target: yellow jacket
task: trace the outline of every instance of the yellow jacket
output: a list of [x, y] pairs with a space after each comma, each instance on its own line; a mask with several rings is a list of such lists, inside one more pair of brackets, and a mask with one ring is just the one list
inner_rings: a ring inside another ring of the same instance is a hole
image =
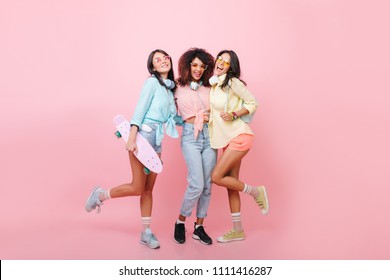
[[254, 134], [249, 125], [239, 118], [233, 121], [226, 122], [220, 117], [220, 113], [225, 111], [230, 113], [241, 109], [242, 101], [245, 102], [244, 106], [250, 113], [254, 113], [257, 109], [258, 104], [254, 96], [249, 92], [244, 84], [238, 78], [232, 78], [224, 89], [220, 87], [226, 77], [226, 74], [217, 77], [219, 78], [219, 82], [211, 88], [210, 95], [210, 105], [211, 109], [210, 113], [209, 128], [211, 147], [216, 149], [226, 147], [231, 140], [241, 134]]

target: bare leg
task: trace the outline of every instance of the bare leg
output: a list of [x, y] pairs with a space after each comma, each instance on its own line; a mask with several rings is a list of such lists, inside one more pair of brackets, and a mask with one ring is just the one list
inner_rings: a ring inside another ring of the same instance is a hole
[[196, 221], [196, 224], [199, 225], [203, 225], [204, 218], [200, 218], [198, 217]]
[[147, 177], [143, 170], [144, 168], [143, 164], [138, 160], [132, 152], [129, 152], [129, 156], [130, 160], [133, 179], [131, 183], [123, 184], [113, 188], [110, 190], [110, 194], [111, 198], [115, 198], [129, 196], [137, 196], [141, 195], [144, 191], [146, 183]]
[[242, 158], [247, 154], [249, 150], [245, 152], [226, 149], [222, 155], [215, 168], [212, 177], [214, 183], [227, 188], [230, 209], [233, 225], [233, 229], [224, 235], [217, 238], [217, 241], [222, 243], [241, 240], [245, 240], [245, 235], [242, 228], [240, 211], [241, 207], [240, 193], [244, 188], [245, 184], [238, 179]]
[[243, 191], [245, 184], [236, 178], [232, 176], [231, 171], [238, 167], [238, 169], [236, 172], [238, 175], [239, 168], [242, 158], [247, 154], [249, 150], [245, 151], [238, 151], [232, 150], [228, 148], [221, 156], [216, 165], [213, 172], [212, 177], [212, 181], [216, 184], [225, 187], [230, 190], [239, 191]]
[[[226, 190], [228, 191], [229, 205], [231, 213], [236, 213], [240, 212], [241, 204], [239, 191], [228, 189]], [[236, 166], [234, 166], [234, 167], [229, 174], [232, 177], [238, 180], [239, 176], [239, 172], [241, 164], [241, 162], [240, 160]]]
[[228, 189], [229, 202], [231, 213], [238, 213], [240, 208], [240, 201], [239, 192], [244, 191], [255, 199], [256, 203], [260, 206], [262, 214], [264, 215], [268, 214], [269, 209], [269, 205], [267, 195], [264, 186], [256, 187], [246, 186], [243, 182], [238, 179], [239, 170], [242, 158], [247, 154], [249, 150], [245, 151], [238, 151], [232, 150], [228, 148], [222, 155], [214, 169], [214, 171], [212, 175], [212, 179], [215, 184], [225, 187]]
[[152, 194], [155, 183], [157, 178], [157, 174], [153, 172], [152, 172], [147, 176], [144, 190], [141, 195], [140, 198], [140, 202], [141, 216], [144, 217], [150, 217], [152, 213], [153, 196]]
[[183, 223], [186, 219], [186, 217], [180, 214], [178, 218], [178, 220], [182, 221]]

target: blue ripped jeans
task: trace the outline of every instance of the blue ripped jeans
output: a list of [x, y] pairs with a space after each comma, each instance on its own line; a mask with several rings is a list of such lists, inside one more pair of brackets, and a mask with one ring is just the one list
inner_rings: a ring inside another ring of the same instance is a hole
[[217, 151], [211, 148], [208, 125], [204, 123], [203, 130], [198, 133], [197, 139], [194, 139], [194, 125], [190, 124], [184, 123], [182, 132], [181, 145], [183, 155], [185, 159], [188, 171], [187, 179], [188, 185], [184, 195], [180, 212], [181, 215], [187, 217], [191, 216], [192, 211], [197, 204], [196, 216], [199, 218], [206, 218], [211, 195], [211, 174], [216, 163], [217, 155]]

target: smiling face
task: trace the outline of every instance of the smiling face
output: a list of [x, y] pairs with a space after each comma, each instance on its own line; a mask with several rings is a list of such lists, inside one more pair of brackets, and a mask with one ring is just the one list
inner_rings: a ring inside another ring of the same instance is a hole
[[192, 80], [196, 82], [198, 82], [201, 78], [204, 72], [207, 68], [207, 64], [206, 66], [200, 59], [196, 57], [196, 58], [193, 59], [191, 63], [191, 68], [190, 72]]
[[171, 69], [171, 61], [169, 56], [159, 52], [156, 52], [153, 56], [153, 70], [156, 71], [165, 79], [168, 77], [168, 74]]
[[214, 74], [218, 76], [222, 75], [228, 72], [230, 65], [231, 58], [229, 54], [230, 53], [224, 53], [217, 57], [217, 59], [215, 65], [215, 67]]

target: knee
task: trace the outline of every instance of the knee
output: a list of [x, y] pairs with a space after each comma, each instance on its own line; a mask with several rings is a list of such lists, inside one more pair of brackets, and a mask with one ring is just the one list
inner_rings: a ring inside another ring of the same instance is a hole
[[144, 190], [140, 189], [137, 188], [134, 193], [133, 195], [137, 196], [141, 196], [144, 192]]
[[198, 185], [190, 184], [187, 188], [185, 193], [185, 197], [188, 199], [195, 200], [193, 199], [198, 199], [202, 193], [203, 189], [203, 187], [202, 185]]
[[205, 188], [202, 193], [202, 196], [206, 197], [210, 197], [211, 195], [211, 189], [209, 188]]
[[213, 171], [212, 175], [211, 176], [212, 183], [219, 185], [221, 185], [221, 181], [222, 177], [221, 174], [217, 173], [219, 172]]
[[153, 186], [146, 185], [144, 189], [142, 190], [141, 194], [144, 196], [150, 196], [152, 195], [153, 187]]
[[152, 196], [152, 191], [150, 190], [145, 190], [141, 193], [142, 195], [143, 196]]
[[144, 194], [146, 189], [146, 186], [143, 184], [135, 184], [133, 185], [134, 187], [132, 191], [132, 196], [140, 196]]

